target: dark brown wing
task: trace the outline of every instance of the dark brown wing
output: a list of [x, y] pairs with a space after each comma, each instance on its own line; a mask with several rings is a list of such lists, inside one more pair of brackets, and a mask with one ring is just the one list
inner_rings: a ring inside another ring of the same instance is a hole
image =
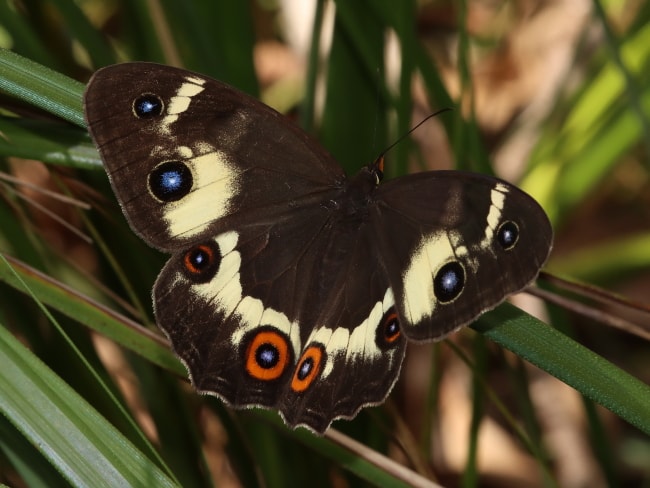
[[290, 426], [304, 425], [321, 434], [335, 418], [352, 417], [362, 407], [383, 402], [398, 377], [406, 343], [399, 329], [392, 291], [372, 249], [369, 232], [359, 232], [356, 226], [335, 225], [330, 210], [306, 208], [287, 219], [271, 225], [253, 225], [224, 233], [172, 258], [163, 270], [155, 286], [154, 295], [157, 321], [173, 343], [175, 350], [189, 369], [193, 384], [200, 391], [217, 395], [233, 406], [240, 408], [256, 405], [277, 408]]
[[344, 180], [344, 173], [328, 154], [306, 134], [273, 109], [225, 84], [188, 71], [149, 63], [125, 63], [98, 70], [88, 84], [84, 98], [85, 115], [89, 129], [104, 162], [115, 193], [133, 229], [148, 243], [159, 249], [170, 252], [189, 246], [207, 237], [242, 224], [273, 221], [286, 212], [288, 206], [320, 202], [333, 187], [340, 187]]
[[551, 250], [552, 230], [547, 217], [537, 202], [519, 189], [501, 180], [471, 173], [437, 171], [411, 175], [380, 185], [375, 194], [371, 208], [371, 218], [380, 255], [396, 297], [396, 304], [405, 334], [412, 340], [430, 340], [439, 339], [474, 320], [482, 313], [495, 307], [509, 295], [521, 290], [537, 277]]

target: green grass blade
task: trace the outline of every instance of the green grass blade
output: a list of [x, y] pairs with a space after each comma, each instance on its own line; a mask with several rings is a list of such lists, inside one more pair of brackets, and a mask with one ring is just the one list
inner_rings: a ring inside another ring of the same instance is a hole
[[85, 127], [81, 104], [81, 98], [84, 85], [46, 67], [7, 50], [0, 49], [0, 90], [25, 102], [46, 111], [81, 127]]
[[158, 467], [137, 450], [84, 400], [47, 367], [4, 328], [0, 326], [0, 367], [4, 373], [0, 377], [0, 410], [12, 423], [61, 473], [74, 486], [174, 486], [170, 479], [163, 474]]
[[[383, 79], [383, 55], [384, 27], [378, 23], [376, 19], [352, 4], [338, 3], [332, 44], [327, 73], [327, 98], [320, 131], [320, 138], [324, 145], [349, 173], [356, 172], [362, 165], [371, 163], [374, 159], [386, 146], [386, 102], [388, 97]], [[360, 36], [358, 30], [361, 26], [366, 35]], [[349, 113], [351, 105], [355, 107], [354, 114]], [[377, 89], [369, 90], [368, 87], [374, 85]]]
[[100, 32], [95, 29], [84, 14], [77, 2], [70, 0], [52, 0], [53, 7], [57, 9], [62, 17], [65, 21], [66, 28], [71, 31], [67, 34], [83, 45], [93, 65], [98, 67], [114, 63], [117, 61], [115, 53], [110, 47], [109, 43], [103, 38]]
[[0, 25], [6, 32], [8, 36], [7, 45], [2, 47], [10, 47], [33, 60], [42, 64], [46, 64], [53, 68], [58, 67], [58, 64], [48, 52], [42, 41], [37, 34], [38, 30], [22, 15], [17, 10], [13, 2], [3, 1], [0, 4]]
[[84, 169], [102, 169], [102, 163], [95, 147], [90, 141], [88, 135], [77, 128], [65, 124], [7, 117], [0, 117], [0, 132], [3, 136], [0, 140], [0, 155], [37, 160], [66, 167]]
[[253, 52], [255, 37], [252, 27], [250, 3], [246, 2], [179, 2], [175, 0], [162, 0], [162, 4], [166, 13], [166, 19], [174, 36], [184, 67], [218, 78], [237, 87], [241, 90], [255, 96], [259, 93], [253, 63]]
[[650, 434], [650, 387], [578, 343], [558, 331], [509, 304], [504, 304], [497, 309], [484, 315], [472, 326], [475, 330], [484, 333], [487, 337], [549, 373], [645, 432]]
[[[154, 363], [181, 376], [185, 375], [185, 370], [171, 352], [165, 341], [160, 336], [145, 329], [76, 291], [29, 267], [7, 257], [13, 269], [25, 283], [43, 303], [56, 310], [118, 343]], [[19, 290], [24, 292], [24, 286], [6, 265], [0, 263], [0, 280]]]
[[[0, 415], [0, 450], [20, 477], [25, 481], [25, 485], [31, 488], [68, 488], [69, 484], [53, 466], [40, 453], [36, 447], [29, 442], [21, 432], [16, 429], [6, 417]], [[4, 474], [7, 478], [7, 470], [4, 466], [0, 466]]]

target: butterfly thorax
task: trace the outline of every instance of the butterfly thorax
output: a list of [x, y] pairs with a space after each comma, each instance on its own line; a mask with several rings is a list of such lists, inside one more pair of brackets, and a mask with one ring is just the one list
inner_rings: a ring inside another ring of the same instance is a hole
[[360, 222], [364, 221], [368, 213], [368, 206], [372, 200], [373, 192], [377, 188], [379, 180], [375, 171], [370, 167], [363, 167], [353, 178], [352, 177], [342, 189], [340, 194], [335, 201], [336, 207], [341, 213], [339, 217], [342, 221]]

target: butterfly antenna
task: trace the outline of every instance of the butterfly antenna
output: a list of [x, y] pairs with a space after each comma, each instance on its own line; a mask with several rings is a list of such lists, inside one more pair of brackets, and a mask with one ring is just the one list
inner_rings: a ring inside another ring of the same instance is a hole
[[382, 175], [384, 170], [384, 159], [386, 154], [394, 147], [400, 143], [409, 136], [416, 130], [425, 123], [432, 118], [442, 113], [453, 110], [450, 108], [444, 108], [428, 115], [396, 140], [381, 152], [372, 164], [371, 166]]

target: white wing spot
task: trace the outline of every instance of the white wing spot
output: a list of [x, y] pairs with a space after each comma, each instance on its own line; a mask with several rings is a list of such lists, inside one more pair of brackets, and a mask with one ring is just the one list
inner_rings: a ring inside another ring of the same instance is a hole
[[479, 244], [480, 249], [486, 249], [491, 246], [495, 232], [499, 225], [501, 220], [501, 216], [504, 206], [506, 194], [509, 190], [503, 183], [497, 183], [495, 187], [491, 191], [491, 205], [488, 214], [484, 237]]
[[192, 284], [192, 291], [207, 302], [215, 304], [221, 313], [228, 317], [234, 315], [240, 319], [240, 325], [229, 340], [234, 347], [239, 346], [247, 332], [255, 329], [261, 325], [269, 325], [276, 328], [288, 336], [295, 351], [301, 351], [301, 344], [298, 324], [290, 322], [286, 315], [269, 307], [264, 307], [262, 301], [253, 297], [243, 295], [240, 272], [241, 266], [241, 254], [236, 249], [239, 236], [237, 232], [232, 231], [215, 237], [221, 254], [221, 261], [219, 269], [213, 279], [206, 283]]
[[217, 150], [185, 160], [185, 163], [192, 173], [193, 179], [193, 186], [191, 191], [182, 199], [165, 204], [163, 214], [170, 234], [176, 237], [192, 237], [205, 231], [211, 223], [227, 215], [230, 211], [230, 204], [237, 191], [237, 178], [239, 174], [235, 165], [230, 161], [225, 153]]
[[176, 149], [177, 153], [181, 159], [189, 159], [193, 157], [194, 153], [190, 147], [186, 146], [177, 146]]
[[176, 92], [171, 98], [166, 109], [166, 116], [162, 119], [160, 129], [162, 133], [169, 134], [171, 125], [177, 120], [179, 115], [184, 112], [189, 108], [192, 98], [203, 91], [205, 80], [194, 76], [187, 76]]
[[402, 276], [403, 282], [403, 309], [409, 324], [415, 324], [432, 315], [437, 304], [437, 300], [434, 293], [433, 277], [443, 264], [456, 259], [456, 252], [453, 242], [458, 236], [442, 231], [423, 237], [412, 256], [408, 267]]
[[345, 327], [338, 327], [334, 329], [326, 327], [315, 329], [305, 344], [316, 342], [324, 345], [327, 353], [327, 359], [321, 374], [325, 378], [333, 371], [336, 359], [341, 360], [341, 356], [345, 356], [345, 363], [348, 365], [355, 362], [372, 360], [387, 353], [376, 345], [376, 330], [385, 313], [395, 304], [392, 289], [388, 288], [382, 300], [375, 303], [366, 319], [351, 330]]

